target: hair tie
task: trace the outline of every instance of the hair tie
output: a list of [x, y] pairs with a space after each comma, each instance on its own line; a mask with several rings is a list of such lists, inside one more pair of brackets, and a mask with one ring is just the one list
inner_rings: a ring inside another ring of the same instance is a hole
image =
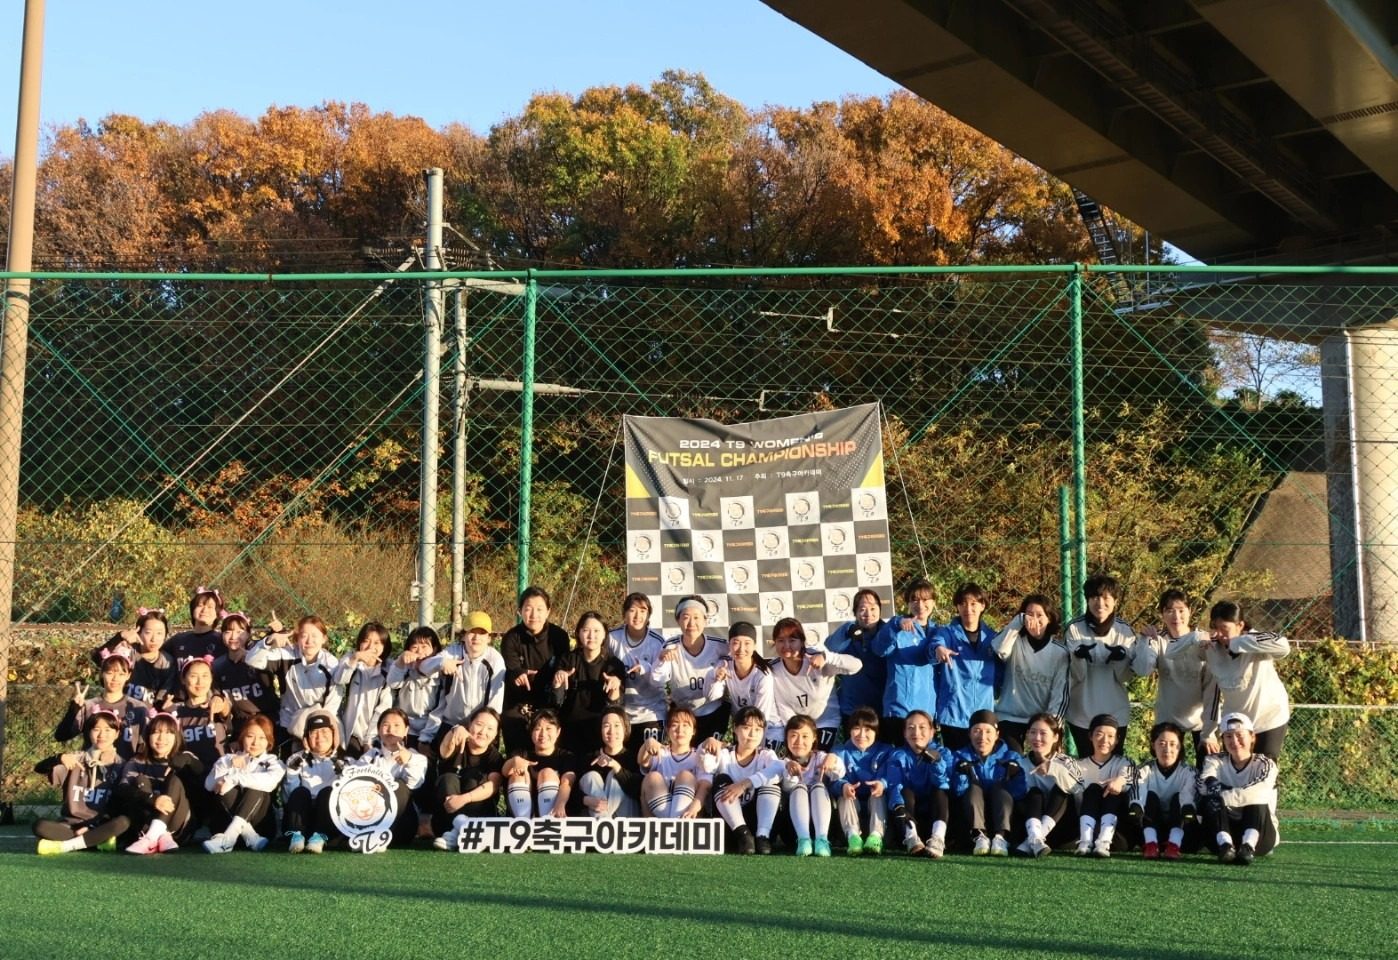
[[179, 669], [182, 674], [190, 665], [197, 663], [203, 663], [212, 667], [213, 659], [212, 655], [207, 654], [200, 656], [194, 656], [183, 658], [179, 661]]
[[164, 617], [166, 612], [163, 608], [155, 608], [139, 607], [136, 612], [138, 619], [150, 615]]

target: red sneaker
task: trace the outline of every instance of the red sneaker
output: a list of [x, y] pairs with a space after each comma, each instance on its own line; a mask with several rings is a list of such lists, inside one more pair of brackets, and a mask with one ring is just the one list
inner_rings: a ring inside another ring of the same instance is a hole
[[1172, 842], [1168, 842], [1163, 852], [1163, 859], [1172, 861], [1179, 860], [1181, 856], [1181, 850], [1178, 844]]
[[1151, 841], [1144, 844], [1142, 854], [1144, 859], [1149, 860], [1154, 860], [1159, 858], [1160, 854], [1158, 843]]

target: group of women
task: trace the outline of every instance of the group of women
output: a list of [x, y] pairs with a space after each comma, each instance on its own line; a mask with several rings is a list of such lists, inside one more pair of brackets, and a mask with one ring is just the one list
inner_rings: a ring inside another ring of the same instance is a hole
[[[198, 587], [189, 605], [191, 627], [171, 636], [164, 610], [138, 610], [137, 623], [92, 652], [101, 687], [94, 697], [80, 682], [55, 738], [83, 743], [38, 765], [64, 790], [62, 815], [35, 823], [42, 855], [104, 846], [153, 855], [201, 841], [210, 853], [263, 849], [274, 841], [291, 853], [318, 853], [342, 841], [329, 800], [335, 783], [351, 766], [378, 766], [394, 785], [394, 844], [455, 849], [462, 828], [474, 817], [721, 816], [734, 852], [830, 856], [832, 832], [849, 856], [881, 853], [885, 842], [933, 860], [960, 848], [973, 855], [1038, 857], [1057, 849], [1104, 858], [1138, 845], [1145, 858], [1173, 859], [1204, 846], [1224, 861], [1248, 864], [1276, 845], [1276, 769], [1290, 708], [1272, 662], [1289, 651], [1285, 638], [1249, 630], [1235, 604], [1215, 604], [1206, 629], [1192, 629], [1189, 600], [1178, 590], [1161, 596], [1159, 623], [1138, 632], [1114, 615], [1121, 587], [1105, 576], [1084, 584], [1086, 614], [1061, 627], [1046, 596], [1031, 595], [1001, 631], [985, 623], [986, 592], [972, 583], [957, 590], [947, 624], [934, 621], [932, 584], [917, 579], [904, 591], [905, 611], [885, 619], [879, 594], [864, 589], [855, 596], [853, 620], [817, 644], [793, 618], [763, 629], [741, 621], [716, 637], [701, 597], [684, 598], [675, 606], [672, 635], [661, 632], [645, 595], [628, 595], [614, 629], [594, 610], [579, 616], [571, 635], [551, 621], [549, 595], [533, 586], [519, 597], [519, 621], [497, 638], [489, 615], [474, 611], [448, 645], [428, 626], [410, 631], [400, 651], [382, 624], [365, 623], [343, 657], [330, 653], [327, 625], [312, 615], [288, 629], [273, 617], [255, 641], [249, 615], [227, 610], [217, 589]], [[1121, 755], [1130, 714], [1127, 681], [1154, 672], [1159, 680], [1149, 757], [1137, 764]]]

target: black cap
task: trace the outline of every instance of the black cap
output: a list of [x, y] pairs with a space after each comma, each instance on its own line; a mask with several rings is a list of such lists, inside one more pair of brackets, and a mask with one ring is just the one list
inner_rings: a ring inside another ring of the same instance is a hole
[[996, 715], [992, 710], [986, 709], [982, 709], [974, 712], [970, 717], [969, 722], [969, 726], [974, 726], [978, 724], [988, 724], [998, 729], [998, 719]]
[[309, 734], [312, 730], [334, 727], [334, 721], [331, 716], [325, 713], [316, 713], [307, 719], [304, 729], [305, 734]]

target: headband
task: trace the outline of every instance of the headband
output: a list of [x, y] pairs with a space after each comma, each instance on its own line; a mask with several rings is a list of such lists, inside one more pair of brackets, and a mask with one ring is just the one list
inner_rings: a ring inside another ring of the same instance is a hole
[[674, 615], [677, 620], [687, 610], [691, 608], [697, 609], [707, 615], [708, 611], [707, 606], [700, 600], [692, 598], [686, 598], [679, 601], [676, 606], [674, 611]]

